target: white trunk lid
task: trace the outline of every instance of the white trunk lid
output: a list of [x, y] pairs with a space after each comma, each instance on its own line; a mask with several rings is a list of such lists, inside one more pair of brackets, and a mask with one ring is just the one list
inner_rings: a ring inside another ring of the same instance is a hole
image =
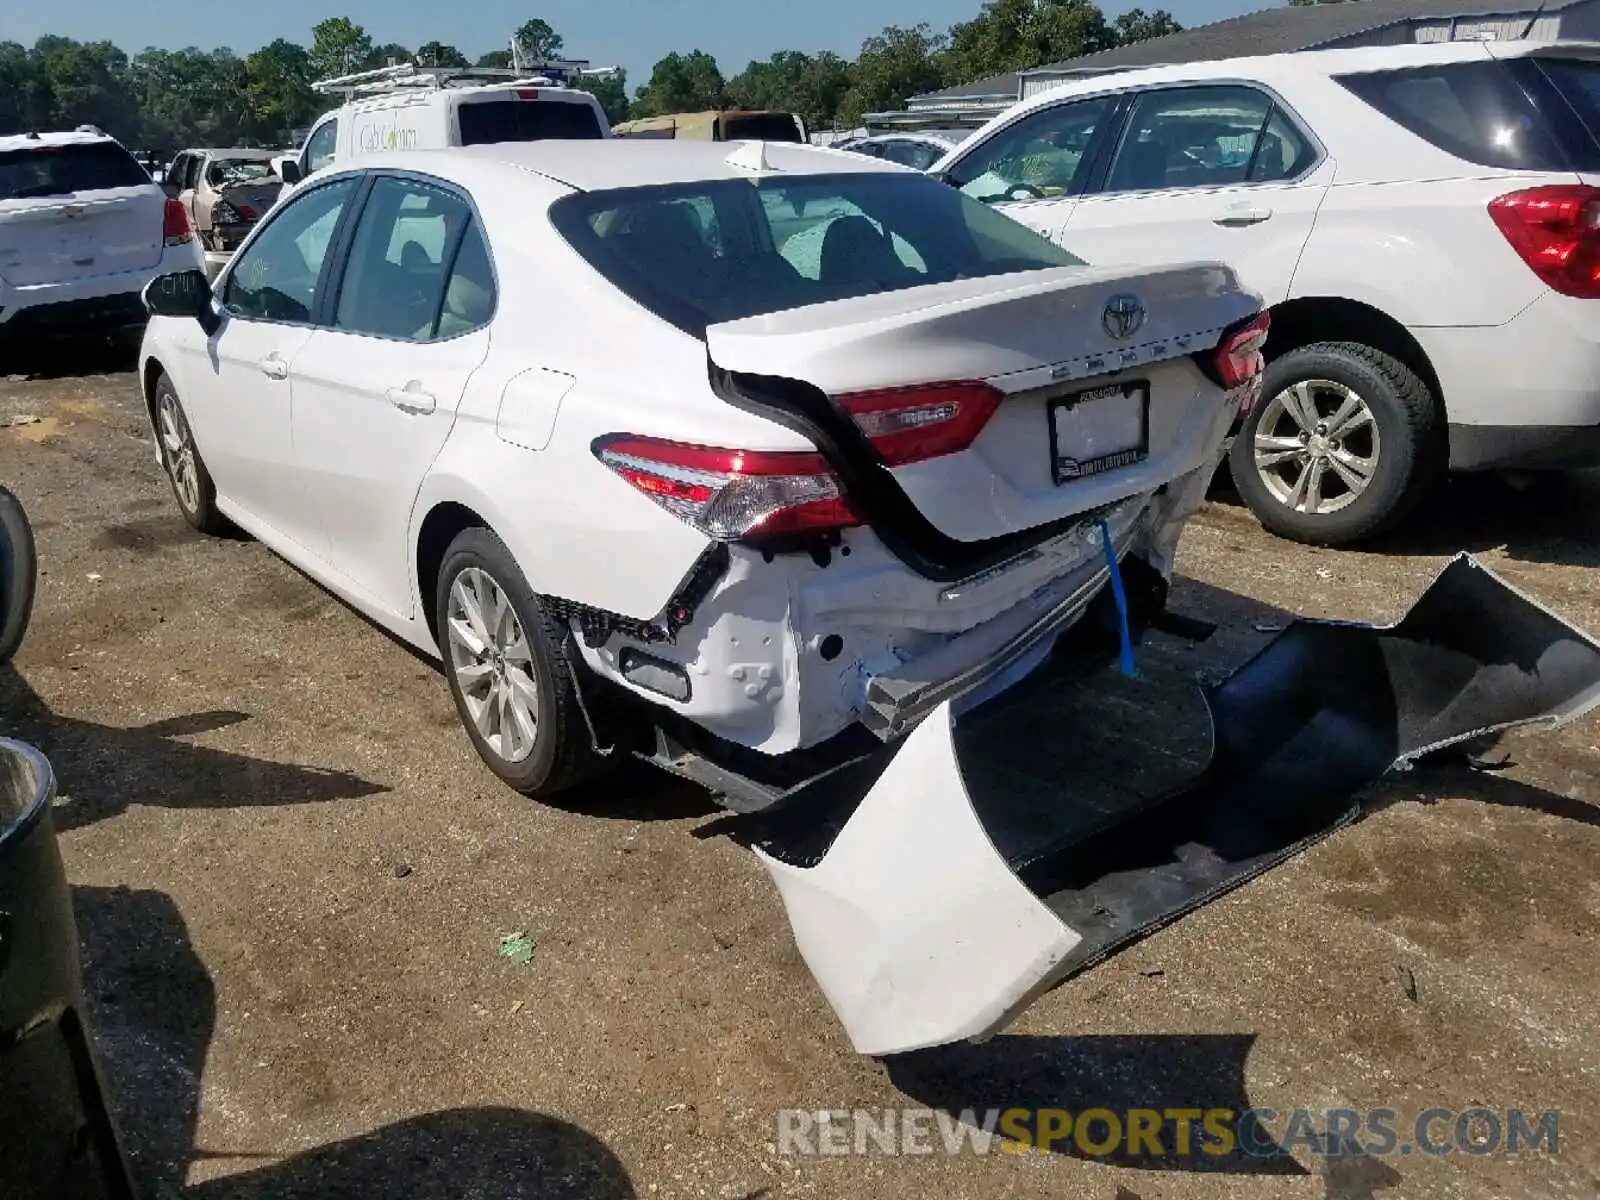
[[[711, 326], [706, 335], [711, 361], [729, 371], [804, 381], [831, 395], [941, 381], [987, 381], [1007, 397], [969, 449], [895, 469], [896, 480], [927, 519], [948, 536], [973, 541], [1031, 528], [1160, 484], [1195, 467], [1213, 445], [1225, 398], [1188, 357], [1215, 347], [1225, 329], [1257, 312], [1260, 302], [1220, 263], [1142, 269], [1066, 267], [917, 287], [798, 308]], [[1101, 469], [1074, 474], [1071, 463], [1092, 461]]]

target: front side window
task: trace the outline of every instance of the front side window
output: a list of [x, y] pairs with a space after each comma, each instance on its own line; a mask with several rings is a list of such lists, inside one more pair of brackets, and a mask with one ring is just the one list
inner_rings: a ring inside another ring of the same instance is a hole
[[1004, 128], [960, 160], [948, 172], [948, 181], [970, 197], [986, 203], [1074, 195], [1084, 188], [1091, 165], [1088, 149], [1113, 108], [1112, 97], [1096, 98], [1051, 106], [1034, 112]]
[[438, 336], [450, 284], [457, 296], [450, 307], [452, 332], [462, 332], [461, 322], [480, 312], [490, 292], [483, 290], [483, 276], [451, 280], [462, 242], [474, 215], [465, 201], [451, 192], [412, 180], [380, 177], [372, 188], [353, 237], [336, 310], [335, 327], [348, 332], [411, 341], [426, 341]]
[[248, 247], [239, 253], [227, 278], [222, 299], [224, 307], [235, 316], [264, 321], [304, 324], [311, 320], [318, 285], [331, 241], [359, 181], [350, 176], [292, 197]]
[[304, 174], [309, 174], [323, 168], [333, 160], [335, 154], [338, 122], [336, 118], [318, 127], [309, 137], [304, 152]]
[[1122, 141], [1112, 162], [1105, 190], [1118, 191], [1212, 188], [1287, 179], [1301, 173], [1315, 158], [1315, 149], [1277, 109], [1271, 97], [1253, 88], [1236, 86], [1158, 89], [1141, 94], [1133, 105]]
[[550, 209], [555, 226], [576, 250], [613, 284], [660, 317], [699, 337], [710, 324], [847, 298], [938, 283], [1077, 265], [1083, 262], [1017, 222], [924, 175], [864, 172], [751, 182], [729, 180], [573, 194]]

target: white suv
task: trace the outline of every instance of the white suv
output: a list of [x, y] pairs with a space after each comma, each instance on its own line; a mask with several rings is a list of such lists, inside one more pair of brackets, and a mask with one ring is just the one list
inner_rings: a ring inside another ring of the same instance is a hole
[[96, 130], [67, 133], [37, 133], [0, 137], [0, 338], [15, 344], [21, 339], [92, 329], [114, 332], [142, 329], [146, 316], [140, 293], [154, 277], [197, 267], [203, 260], [182, 207], [170, 199], [124, 147]]
[[1232, 472], [1242, 496], [1269, 530], [1321, 545], [1356, 542], [1396, 523], [1443, 471], [1600, 466], [1600, 104], [1600, 45], [1566, 43], [1460, 42], [1299, 53], [1145, 69], [1071, 83], [1042, 94], [995, 119], [931, 169], [945, 181], [987, 201], [1099, 265], [1147, 265], [1197, 257], [1227, 261], [1272, 307], [1264, 401], [1241, 425], [1231, 451]]

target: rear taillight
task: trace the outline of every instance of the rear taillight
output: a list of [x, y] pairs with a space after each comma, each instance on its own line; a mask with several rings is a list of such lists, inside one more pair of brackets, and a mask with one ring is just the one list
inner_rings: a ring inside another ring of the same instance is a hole
[[835, 398], [840, 409], [849, 414], [890, 466], [900, 466], [968, 449], [997, 409], [1003, 394], [983, 382], [946, 382], [846, 394]]
[[1225, 334], [1216, 350], [1214, 362], [1218, 378], [1223, 386], [1230, 390], [1244, 385], [1260, 376], [1265, 368], [1263, 351], [1270, 329], [1270, 312], [1263, 311], [1245, 324]]
[[163, 237], [164, 245], [169, 248], [185, 245], [192, 239], [192, 233], [187, 214], [182, 204], [173, 198], [165, 201]]
[[805, 452], [767, 452], [705, 447], [642, 437], [620, 437], [596, 445], [599, 460], [642, 493], [710, 538], [725, 541], [845, 528], [859, 523], [844, 499], [838, 483], [820, 454]]
[[1488, 204], [1488, 214], [1513, 248], [1538, 277], [1559, 294], [1582, 298], [1600, 298], [1600, 189], [1582, 185], [1551, 185], [1512, 192], [1498, 197]]
[[539, 99], [540, 93], [538, 89], [526, 88], [516, 89], [516, 94], [520, 100], [535, 100]]

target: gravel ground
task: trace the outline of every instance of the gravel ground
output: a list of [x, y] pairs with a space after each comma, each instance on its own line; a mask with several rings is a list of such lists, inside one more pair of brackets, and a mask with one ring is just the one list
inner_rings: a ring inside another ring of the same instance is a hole
[[[35, 520], [43, 569], [31, 635], [0, 689], [0, 724], [50, 753], [65, 794], [56, 814], [77, 908], [94, 1025], [131, 1156], [151, 1197], [393, 1196], [528, 1197], [1105, 1197], [1591, 1197], [1600, 1192], [1600, 957], [1600, 753], [1595, 720], [1513, 742], [1507, 770], [1424, 769], [1390, 782], [1378, 813], [1047, 996], [1000, 1039], [884, 1063], [855, 1056], [796, 953], [777, 896], [755, 859], [713, 825], [718, 815], [694, 787], [634, 770], [558, 804], [534, 804], [502, 788], [475, 760], [438, 675], [251, 541], [205, 541], [184, 526], [158, 472], [130, 373], [0, 380], [0, 417], [38, 417], [0, 430], [0, 472]], [[1600, 630], [1600, 482], [1573, 476], [1519, 492], [1491, 480], [1452, 484], [1405, 535], [1371, 553], [1316, 552], [1269, 539], [1240, 508], [1214, 503], [1186, 534], [1174, 607], [1222, 626], [1203, 647], [1154, 639], [1147, 677], [1106, 701], [1134, 710], [1195, 703], [1187, 678], [1240, 661], [1286, 613], [1395, 620], [1455, 550], [1473, 549], [1512, 582], [1582, 625]], [[1405, 1123], [1426, 1107], [1560, 1110], [1559, 1153], [1326, 1158], [1292, 1145], [1281, 1154], [1098, 1159], [1066, 1144], [1061, 1153], [798, 1157], [775, 1151], [776, 1110], [1011, 1107], [1396, 1109]], [[526, 965], [499, 956], [500, 938], [518, 931], [533, 941]]]

